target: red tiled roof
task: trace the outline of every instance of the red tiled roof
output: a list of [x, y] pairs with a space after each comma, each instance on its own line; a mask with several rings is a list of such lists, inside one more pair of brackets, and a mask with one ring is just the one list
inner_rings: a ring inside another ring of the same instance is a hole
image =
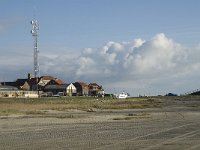
[[64, 82], [64, 81], [59, 79], [57, 79], [54, 81], [60, 85], [65, 83]]
[[87, 86], [100, 86], [96, 83], [91, 83]]
[[40, 79], [47, 80], [54, 80], [57, 79], [51, 76], [41, 76]]
[[83, 87], [88, 87], [88, 85], [86, 83], [82, 82], [77, 82]]

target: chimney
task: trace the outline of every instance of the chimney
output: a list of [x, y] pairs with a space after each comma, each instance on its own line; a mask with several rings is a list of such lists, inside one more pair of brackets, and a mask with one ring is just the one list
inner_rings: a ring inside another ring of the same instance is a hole
[[32, 78], [30, 73], [28, 73], [28, 80], [30, 80]]

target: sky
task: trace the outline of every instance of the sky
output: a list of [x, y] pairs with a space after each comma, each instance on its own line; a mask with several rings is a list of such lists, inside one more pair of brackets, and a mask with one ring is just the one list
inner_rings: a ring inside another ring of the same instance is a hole
[[0, 81], [13, 81], [19, 78], [26, 78], [28, 73], [33, 73], [33, 39], [30, 32], [32, 28], [30, 21], [36, 18], [39, 24], [38, 40], [40, 71], [40, 75], [51, 75], [63, 80], [67, 83], [78, 81], [88, 82], [96, 82], [103, 86], [106, 92], [118, 93], [124, 91], [129, 93], [134, 96], [143, 95], [163, 95], [170, 92], [180, 94], [195, 90], [200, 88], [200, 58], [200, 0], [137, 0], [41, 0], [0, 0]]

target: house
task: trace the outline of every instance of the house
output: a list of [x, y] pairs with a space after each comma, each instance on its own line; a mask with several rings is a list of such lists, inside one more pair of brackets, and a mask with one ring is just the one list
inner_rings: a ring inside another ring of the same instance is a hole
[[29, 82], [29, 84], [31, 88], [29, 89], [34, 90], [39, 90], [43, 91], [45, 87], [45, 86], [50, 85], [60, 85], [64, 84], [64, 81], [61, 80], [53, 77], [51, 76], [42, 76], [39, 78], [30, 78], [28, 84]]
[[103, 86], [101, 86], [96, 83], [91, 83], [88, 85], [89, 91], [89, 95], [91, 96], [95, 96], [102, 95], [103, 91], [104, 91], [102, 87]]
[[60, 84], [64, 84], [64, 82], [62, 80], [55, 78], [51, 76], [41, 76], [39, 79], [38, 85], [42, 86], [43, 87], [47, 85], [48, 84], [54, 84], [59, 85]]
[[19, 89], [13, 86], [4, 85], [0, 85], [0, 97], [15, 97], [16, 95], [16, 91]]
[[43, 91], [46, 92], [52, 92], [54, 96], [55, 95], [59, 93], [63, 93], [63, 95], [73, 96], [76, 95], [76, 88], [72, 83], [70, 84], [55, 85], [48, 85], [44, 87]]
[[83, 82], [76, 82], [72, 84], [76, 87], [76, 90], [77, 96], [87, 96], [89, 93], [89, 89], [87, 84]]
[[44, 87], [43, 91], [46, 92], [52, 92], [54, 96], [55, 95], [59, 93], [59, 92], [63, 92], [65, 96], [67, 92], [67, 90], [68, 84], [65, 84], [61, 85], [48, 85]]
[[55, 80], [54, 80], [56, 84], [60, 85], [64, 84], [64, 81], [56, 78]]
[[10, 86], [17, 88], [20, 90], [26, 90], [24, 91], [30, 90], [30, 86], [27, 79], [17, 79], [16, 81], [12, 82], [2, 82], [1, 85]]
[[17, 79], [16, 82], [16, 87], [21, 90], [27, 91], [30, 90], [30, 86], [27, 79]]
[[75, 86], [74, 87], [73, 83], [70, 83], [67, 87], [67, 95], [70, 96], [75, 96], [77, 94], [77, 90]]
[[30, 86], [30, 90], [32, 91], [36, 91], [41, 88], [39, 87], [38, 83], [39, 79], [37, 78], [30, 78], [29, 80], [28, 78], [28, 83]]
[[16, 86], [16, 82], [1, 82], [0, 85], [7, 86], [17, 87]]

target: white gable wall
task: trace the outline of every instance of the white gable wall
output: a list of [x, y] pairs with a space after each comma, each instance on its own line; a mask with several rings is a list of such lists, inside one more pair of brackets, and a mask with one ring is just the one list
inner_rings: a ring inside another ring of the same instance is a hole
[[48, 84], [51, 80], [44, 80], [42, 78], [38, 84], [42, 86], [44, 86]]
[[76, 91], [76, 87], [71, 83], [67, 88], [67, 93], [68, 95], [73, 94], [74, 94], [78, 91]]

